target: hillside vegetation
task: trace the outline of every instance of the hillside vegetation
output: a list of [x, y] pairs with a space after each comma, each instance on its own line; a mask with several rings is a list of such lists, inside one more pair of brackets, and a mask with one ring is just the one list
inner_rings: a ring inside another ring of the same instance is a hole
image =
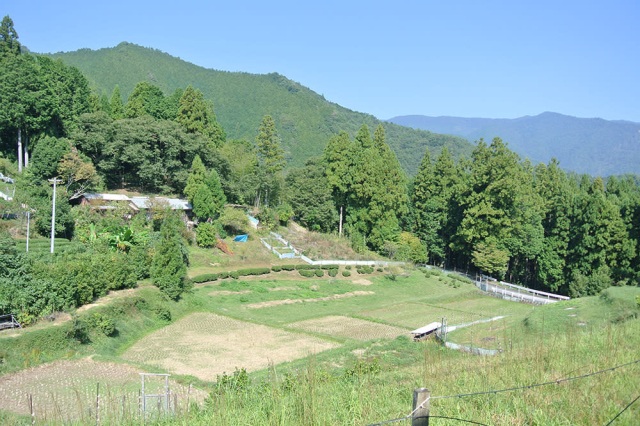
[[[262, 75], [206, 69], [154, 49], [147, 48], [128, 43], [122, 43], [115, 47], [96, 50], [83, 49], [73, 52], [57, 53], [50, 56], [78, 69], [86, 76], [92, 87], [99, 92], [109, 96], [118, 85], [125, 100], [139, 82], [147, 82], [158, 87], [167, 95], [190, 85], [200, 90], [208, 100], [213, 102], [216, 115], [229, 138], [253, 141], [262, 117], [268, 114], [273, 117], [287, 153], [288, 162], [292, 166], [301, 166], [310, 157], [320, 155], [330, 137], [342, 130], [354, 135], [363, 124], [373, 128], [383, 122], [370, 115], [352, 111], [328, 101], [308, 88], [277, 73]], [[442, 135], [400, 126], [392, 123], [384, 123], [389, 143], [407, 174], [414, 175], [418, 167], [420, 158], [427, 147], [436, 155], [446, 145], [454, 158], [467, 157], [473, 146], [460, 137]]]

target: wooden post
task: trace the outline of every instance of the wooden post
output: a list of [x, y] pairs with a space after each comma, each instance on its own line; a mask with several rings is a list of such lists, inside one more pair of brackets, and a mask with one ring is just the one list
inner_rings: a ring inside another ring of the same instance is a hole
[[430, 391], [425, 388], [419, 388], [414, 390], [413, 399], [413, 409], [411, 422], [411, 426], [429, 426], [429, 419]]
[[35, 412], [33, 402], [33, 398], [32, 394], [29, 394], [29, 406], [32, 419], [32, 425], [35, 425], [36, 422], [35, 417]]
[[96, 393], [96, 425], [98, 426], [100, 423], [100, 395], [99, 382], [97, 382]]

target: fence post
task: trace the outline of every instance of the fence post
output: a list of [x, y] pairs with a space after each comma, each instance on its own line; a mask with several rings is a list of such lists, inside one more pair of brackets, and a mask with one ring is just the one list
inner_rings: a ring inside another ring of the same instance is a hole
[[414, 390], [413, 397], [413, 409], [412, 413], [411, 426], [429, 426], [429, 419], [430, 391], [425, 388], [419, 388]]

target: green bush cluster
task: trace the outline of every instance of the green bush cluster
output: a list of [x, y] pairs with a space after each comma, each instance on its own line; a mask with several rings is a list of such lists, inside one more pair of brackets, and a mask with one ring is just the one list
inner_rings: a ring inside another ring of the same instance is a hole
[[357, 273], [360, 274], [372, 274], [374, 271], [375, 270], [373, 266], [366, 265], [360, 266], [359, 264], [356, 268]]
[[339, 269], [339, 265], [333, 264], [329, 264], [331, 265], [321, 265], [320, 268], [326, 270]]
[[350, 277], [351, 275], [351, 271], [349, 270], [343, 270], [342, 272], [342, 276], [345, 277]]
[[317, 265], [305, 264], [298, 264], [300, 265], [296, 265], [295, 268], [297, 270], [309, 270], [318, 269], [321, 267]]
[[270, 273], [273, 270], [270, 268], [265, 267], [261, 268], [249, 268], [237, 270], [238, 276], [242, 276], [265, 275]]
[[292, 271], [296, 269], [296, 265], [289, 264], [285, 264], [280, 266], [281, 270], [286, 271]]
[[331, 277], [336, 277], [338, 273], [339, 270], [336, 268], [334, 269], [329, 269], [328, 271], [328, 275]]
[[208, 274], [203, 274], [192, 277], [191, 280], [194, 283], [198, 284], [212, 281], [216, 281], [219, 277], [219, 274], [213, 273], [206, 273]]
[[301, 269], [297, 271], [299, 272], [299, 274], [304, 277], [309, 278], [316, 276], [316, 274], [315, 270], [305, 269]]

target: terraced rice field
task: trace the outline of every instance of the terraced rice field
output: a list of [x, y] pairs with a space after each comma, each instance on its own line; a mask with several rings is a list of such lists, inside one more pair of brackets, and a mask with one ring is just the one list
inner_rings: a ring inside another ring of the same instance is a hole
[[401, 335], [409, 336], [409, 330], [392, 326], [359, 319], [342, 316], [328, 316], [322, 318], [302, 321], [289, 324], [290, 327], [296, 328], [310, 332], [324, 334], [335, 337], [341, 337], [347, 339], [353, 339], [363, 341], [371, 340], [381, 338], [394, 338]]
[[[46, 364], [4, 376], [0, 378], [0, 409], [22, 415], [31, 415], [31, 405], [35, 414], [35, 419], [46, 424], [52, 420], [68, 422], [73, 421], [89, 422], [96, 415], [96, 394], [100, 394], [99, 410], [103, 419], [111, 418], [120, 420], [137, 417], [139, 413], [139, 394], [141, 387], [140, 373], [144, 371], [129, 365], [99, 362], [88, 359], [81, 360], [66, 360]], [[205, 392], [170, 381], [170, 389], [179, 405], [185, 408], [188, 400], [202, 402], [206, 396]], [[149, 391], [159, 393], [158, 383], [150, 383]]]
[[276, 364], [300, 358], [339, 346], [336, 343], [299, 333], [286, 331], [271, 327], [241, 321], [210, 313], [194, 313], [140, 340], [123, 355], [124, 360], [160, 367], [176, 374], [191, 375], [203, 380], [215, 381], [218, 375], [232, 372], [237, 368], [244, 368], [248, 371], [263, 369], [272, 364]]

